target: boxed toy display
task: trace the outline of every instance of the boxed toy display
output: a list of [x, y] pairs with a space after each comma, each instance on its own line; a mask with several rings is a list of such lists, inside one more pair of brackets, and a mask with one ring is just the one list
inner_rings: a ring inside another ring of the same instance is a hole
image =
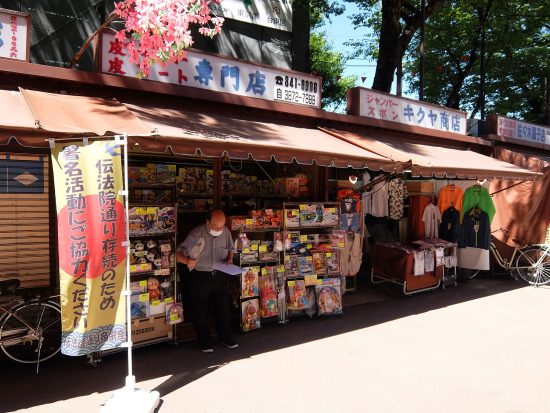
[[298, 259], [298, 263], [301, 277], [302, 276], [310, 274], [314, 272], [312, 256], [299, 256]]
[[316, 295], [317, 299], [318, 315], [323, 315], [342, 314], [342, 298], [340, 288], [340, 278], [326, 278], [315, 286]]
[[171, 303], [166, 303], [166, 319], [167, 323], [171, 325], [180, 323], [184, 321], [184, 315], [183, 304], [181, 303], [169, 302]]
[[131, 295], [130, 300], [131, 315], [132, 319], [137, 318], [142, 318], [150, 316], [150, 312], [149, 297], [148, 293], [139, 294]]
[[256, 267], [250, 267], [244, 268], [244, 271], [241, 277], [241, 298], [254, 297], [259, 295], [259, 281], [260, 267], [254, 266]]
[[338, 226], [339, 224], [339, 219], [338, 208], [332, 207], [330, 208], [325, 208], [323, 214], [323, 218], [322, 225], [331, 226]]
[[133, 207], [129, 209], [129, 236], [136, 235], [145, 235], [147, 231], [147, 208], [143, 207]]
[[312, 254], [313, 266], [313, 272], [316, 274], [321, 275], [325, 275], [327, 272], [327, 261], [326, 256], [324, 252], [313, 252]]
[[158, 184], [171, 184], [175, 183], [176, 169], [176, 165], [170, 164], [156, 164], [156, 176]]
[[274, 271], [275, 267], [268, 267], [265, 274], [260, 277], [260, 304], [261, 302], [260, 316], [263, 318], [273, 317], [278, 315], [277, 300], [277, 295], [275, 283], [275, 278]]
[[288, 310], [303, 310], [308, 306], [308, 302], [306, 289], [305, 285], [304, 280], [294, 280], [290, 281], [287, 281], [288, 290], [287, 305]]
[[242, 330], [246, 332], [260, 328], [261, 324], [260, 325], [259, 306], [259, 301], [257, 297], [252, 299], [248, 300], [241, 303], [241, 322]]
[[300, 226], [300, 211], [297, 209], [287, 209], [284, 218], [285, 222], [285, 226], [288, 228], [296, 228]]
[[326, 252], [327, 272], [329, 275], [333, 275], [340, 274], [340, 254], [338, 250], [333, 250]]
[[298, 256], [294, 255], [285, 255], [284, 260], [285, 273], [287, 278], [294, 278], [300, 276], [300, 269], [299, 265]]

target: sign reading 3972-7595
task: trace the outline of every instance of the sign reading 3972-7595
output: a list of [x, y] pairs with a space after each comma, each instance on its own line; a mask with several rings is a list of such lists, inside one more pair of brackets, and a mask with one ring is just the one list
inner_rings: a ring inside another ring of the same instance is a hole
[[[147, 79], [167, 83], [272, 101], [279, 101], [306, 106], [320, 108], [321, 90], [321, 79], [316, 76], [264, 66], [200, 52], [193, 50], [188, 50], [184, 60], [162, 66], [153, 64]], [[106, 33], [102, 34], [102, 60], [101, 64], [103, 73], [113, 74], [122, 76], [135, 77], [138, 72], [138, 67], [130, 62], [128, 55], [122, 44], [116, 41], [113, 34]]]

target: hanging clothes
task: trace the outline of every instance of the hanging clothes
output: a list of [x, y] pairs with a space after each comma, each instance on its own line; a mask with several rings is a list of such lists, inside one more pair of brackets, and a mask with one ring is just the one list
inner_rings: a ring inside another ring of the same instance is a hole
[[442, 215], [449, 207], [454, 207], [460, 213], [462, 210], [463, 197], [464, 193], [462, 189], [458, 185], [451, 184], [441, 188], [438, 195], [438, 200], [437, 205]]
[[365, 193], [366, 200], [365, 213], [372, 215], [376, 217], [387, 217], [389, 212], [388, 209], [388, 185], [387, 181], [383, 181], [378, 183], [374, 186], [372, 190]]
[[424, 274], [425, 270], [425, 258], [424, 251], [422, 250], [415, 250], [417, 251], [413, 251], [414, 259], [414, 273], [413, 271], [414, 276], [419, 276]]
[[362, 260], [362, 239], [360, 233], [351, 233], [347, 232], [344, 241], [344, 246], [342, 249], [340, 256], [340, 273], [344, 276], [355, 276], [360, 268]]
[[404, 213], [404, 201], [407, 196], [408, 198], [408, 192], [406, 186], [404, 182], [401, 178], [397, 178], [390, 181], [388, 185], [389, 214], [389, 218], [393, 219], [398, 220], [402, 218]]
[[496, 211], [493, 201], [487, 189], [479, 185], [475, 185], [465, 190], [462, 203], [462, 217], [474, 207], [478, 207], [488, 215], [489, 225], [492, 221]]
[[459, 237], [460, 231], [460, 212], [453, 207], [449, 207], [442, 213], [441, 223], [439, 227], [439, 238], [443, 239], [450, 242], [457, 242]]
[[464, 215], [461, 227], [461, 234], [459, 238], [459, 247], [462, 248], [471, 247], [485, 249], [489, 249], [491, 241], [491, 234], [489, 218], [487, 213], [478, 208], [473, 208]]
[[441, 215], [438, 208], [434, 204], [430, 202], [424, 210], [422, 217], [422, 222], [424, 222], [425, 228], [425, 236], [428, 238], [439, 238], [438, 233], [438, 229], [441, 222]]
[[435, 251], [433, 250], [424, 250], [424, 270], [426, 273], [435, 271], [434, 270], [435, 260]]
[[425, 227], [422, 218], [425, 207], [431, 202], [431, 196], [410, 196], [409, 199], [408, 230], [408, 241], [410, 242], [416, 240], [421, 239], [425, 237]]

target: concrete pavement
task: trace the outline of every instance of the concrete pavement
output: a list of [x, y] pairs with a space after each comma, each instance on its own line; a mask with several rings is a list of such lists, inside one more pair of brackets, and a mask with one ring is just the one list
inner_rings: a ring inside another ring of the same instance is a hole
[[[512, 280], [491, 280], [475, 279], [456, 287], [404, 298], [380, 300], [347, 308], [343, 318], [317, 319], [293, 319], [287, 326], [269, 325], [258, 331], [237, 337], [241, 347], [233, 351], [216, 345], [214, 354], [201, 354], [194, 343], [184, 343], [178, 347], [162, 344], [135, 350], [135, 374], [141, 388], [159, 390], [162, 400], [159, 412], [239, 412], [250, 410], [265, 412], [466, 412], [547, 413], [550, 409], [547, 385], [550, 380], [550, 362], [546, 352], [550, 338], [550, 288], [530, 288]], [[92, 369], [85, 366], [83, 360], [61, 357], [43, 366], [37, 377], [31, 369], [0, 361], [0, 411], [84, 413], [98, 411], [114, 390], [123, 384], [126, 365], [124, 353], [106, 356], [99, 367]]]

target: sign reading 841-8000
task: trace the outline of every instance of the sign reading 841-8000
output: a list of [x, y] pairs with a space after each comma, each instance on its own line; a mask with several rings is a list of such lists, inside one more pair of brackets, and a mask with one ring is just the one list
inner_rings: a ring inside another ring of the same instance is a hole
[[274, 99], [281, 101], [309, 106], [318, 107], [320, 96], [320, 85], [318, 79], [309, 79], [298, 76], [286, 75], [279, 75], [274, 79], [276, 80], [274, 88]]

